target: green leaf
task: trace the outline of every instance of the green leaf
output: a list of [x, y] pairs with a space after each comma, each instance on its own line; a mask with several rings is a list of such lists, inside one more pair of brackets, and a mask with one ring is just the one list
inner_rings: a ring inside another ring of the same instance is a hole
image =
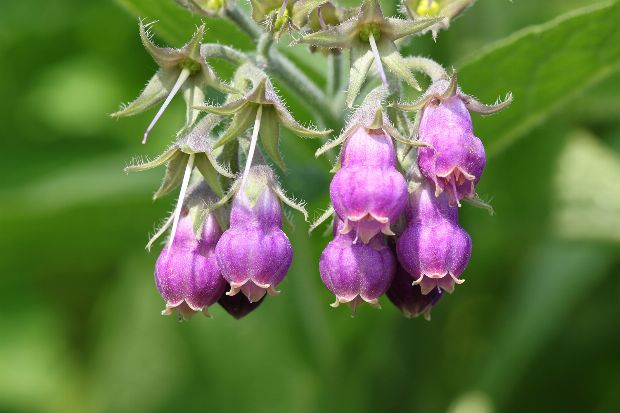
[[[159, 21], [152, 30], [162, 37], [165, 41], [177, 46], [182, 46], [195, 33], [195, 29], [201, 24], [201, 16], [193, 15], [171, 0], [115, 0], [134, 16], [155, 20]], [[242, 35], [239, 29], [232, 23], [225, 19], [208, 19], [208, 27], [204, 39], [205, 43], [220, 39], [227, 39], [228, 44], [246, 49], [254, 47], [250, 39]]]
[[560, 242], [556, 240], [550, 240], [535, 246], [520, 271], [520, 276], [516, 277], [514, 287], [508, 287], [512, 292], [504, 312], [499, 319], [499, 332], [492, 340], [494, 352], [485, 351], [480, 357], [485, 360], [475, 365], [480, 377], [476, 386], [493, 396], [496, 402], [500, 404], [498, 411], [504, 411], [501, 405], [510, 394], [521, 375], [534, 360], [536, 355], [545, 345], [564, 325], [569, 324], [572, 310], [587, 297], [593, 293], [593, 289], [600, 283], [613, 263], [613, 254], [594, 245], [585, 245]]
[[620, 4], [615, 1], [595, 5], [564, 15], [545, 24], [525, 29], [491, 46], [476, 56], [459, 65], [459, 77], [463, 91], [471, 93], [484, 100], [491, 100], [509, 91], [514, 94], [515, 101], [509, 109], [476, 125], [476, 131], [486, 144], [489, 153], [497, 153], [546, 119], [559, 108], [595, 84], [608, 77], [620, 68]]
[[553, 228], [558, 235], [565, 238], [613, 242], [620, 242], [620, 172], [620, 156], [589, 133], [583, 131], [573, 134], [560, 156], [555, 176], [555, 212], [553, 218]]

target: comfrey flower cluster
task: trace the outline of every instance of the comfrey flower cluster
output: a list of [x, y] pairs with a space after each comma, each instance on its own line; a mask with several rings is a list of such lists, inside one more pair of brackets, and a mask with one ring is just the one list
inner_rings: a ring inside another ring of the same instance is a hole
[[[430, 310], [446, 292], [451, 293], [462, 280], [473, 249], [471, 238], [458, 222], [458, 211], [464, 201], [491, 209], [475, 195], [486, 161], [483, 143], [474, 133], [470, 111], [489, 116], [511, 104], [511, 96], [493, 105], [485, 105], [460, 90], [455, 73], [449, 75], [439, 64], [427, 58], [402, 56], [398, 47], [407, 37], [432, 32], [434, 37], [475, 0], [403, 0], [401, 17], [385, 17], [377, 0], [364, 0], [359, 7], [343, 8], [327, 0], [251, 0], [251, 19], [231, 0], [177, 0], [180, 5], [207, 19], [216, 16], [230, 19], [258, 44], [255, 53], [244, 53], [226, 45], [202, 43], [205, 25], [200, 26], [190, 41], [179, 49], [158, 47], [150, 40], [149, 27], [140, 21], [140, 38], [159, 68], [138, 98], [112, 115], [118, 117], [138, 114], [162, 102], [145, 132], [143, 144], [175, 95], [181, 93], [186, 105], [185, 123], [167, 150], [153, 160], [126, 167], [130, 171], [166, 166], [163, 182], [154, 195], [155, 200], [179, 188], [175, 208], [149, 241], [147, 248], [167, 232], [168, 238], [155, 265], [155, 282], [165, 303], [162, 315], [176, 313], [184, 319], [218, 304], [235, 318], [242, 318], [262, 303], [267, 295], [276, 295], [293, 261], [293, 248], [282, 226], [291, 223], [282, 206], [301, 212], [307, 221], [305, 206], [286, 195], [275, 170], [286, 173], [286, 164], [279, 149], [281, 127], [301, 137], [324, 138], [332, 132], [299, 124], [271, 84], [275, 77], [307, 106], [319, 125], [343, 129], [339, 136], [323, 144], [315, 154], [332, 156], [335, 161], [329, 192], [331, 206], [310, 226], [310, 231], [333, 217], [333, 238], [321, 254], [318, 267], [322, 282], [335, 297], [334, 307], [345, 303], [354, 310], [363, 302], [378, 308], [383, 294], [408, 317], [430, 317]], [[289, 38], [291, 46], [306, 44], [327, 58], [325, 91], [283, 54], [277, 42]], [[224, 59], [236, 66], [231, 80], [223, 80], [210, 66], [211, 59]], [[348, 85], [341, 85], [342, 55], [349, 49]], [[420, 98], [409, 104], [401, 99], [407, 87], [418, 91]], [[416, 71], [430, 77], [430, 86], [423, 92], [415, 76]], [[225, 97], [213, 103], [207, 98], [212, 88]]]

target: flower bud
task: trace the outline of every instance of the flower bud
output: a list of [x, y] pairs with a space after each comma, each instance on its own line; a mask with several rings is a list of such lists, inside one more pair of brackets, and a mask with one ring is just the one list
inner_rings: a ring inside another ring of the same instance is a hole
[[246, 296], [242, 294], [237, 294], [233, 296], [223, 294], [218, 301], [218, 302], [223, 309], [237, 320], [243, 318], [259, 306], [263, 301], [264, 297], [258, 301], [254, 302], [250, 302]]
[[397, 241], [397, 253], [400, 264], [413, 278], [414, 284], [420, 284], [422, 294], [426, 295], [435, 288], [453, 292], [455, 284], [460, 284], [464, 281], [458, 278], [466, 267], [471, 255], [471, 238], [457, 223], [458, 211], [456, 207], [450, 207], [447, 194], [442, 194], [438, 197], [434, 196], [429, 183], [425, 182], [411, 195], [408, 214], [409, 225]]
[[190, 11], [190, 12], [211, 17], [219, 17], [223, 16], [226, 8], [227, 0], [176, 0], [178, 4]]
[[405, 179], [396, 168], [396, 155], [391, 138], [382, 130], [369, 130], [360, 127], [348, 138], [343, 147], [341, 158], [342, 167], [335, 175], [330, 186], [330, 197], [335, 210], [339, 217], [345, 222], [340, 232], [344, 234], [354, 230], [357, 237], [367, 244], [378, 232], [393, 236], [389, 225], [397, 219], [405, 207], [407, 195], [407, 187]]
[[352, 234], [339, 234], [327, 245], [320, 258], [320, 272], [321, 278], [326, 287], [336, 296], [336, 300], [331, 306], [336, 307], [341, 303], [346, 303], [354, 309], [361, 303], [366, 302], [379, 309], [379, 297], [387, 291], [393, 278], [396, 265], [392, 252], [381, 240], [382, 236], [376, 236], [367, 244], [354, 242]]
[[420, 285], [412, 285], [412, 276], [404, 270], [402, 266], [398, 265], [394, 279], [386, 294], [392, 303], [408, 318], [417, 317], [422, 314], [426, 320], [430, 320], [430, 312], [432, 308], [439, 300], [443, 294], [442, 290], [434, 288], [426, 295], [422, 294]]
[[282, 280], [290, 267], [293, 252], [290, 242], [281, 229], [281, 211], [279, 201], [274, 191], [273, 174], [267, 166], [254, 166], [250, 170], [247, 180], [234, 197], [230, 218], [230, 227], [222, 236], [216, 246], [216, 254], [223, 276], [230, 285], [231, 289], [227, 294], [232, 296], [241, 291], [252, 303], [260, 300], [266, 293], [277, 294], [275, 288]]
[[218, 300], [225, 290], [226, 283], [220, 272], [214, 252], [215, 246], [221, 234], [221, 230], [214, 217], [210, 215], [205, 219], [200, 236], [196, 238], [192, 226], [192, 219], [186, 210], [180, 219], [173, 244], [165, 247], [158, 258], [155, 269], [155, 279], [158, 290], [166, 302], [166, 307], [161, 313], [168, 316], [178, 309], [180, 316], [187, 319], [195, 313], [200, 311], [208, 315], [207, 308]]
[[[418, 166], [425, 177], [434, 182], [436, 195], [447, 191], [451, 205], [458, 204], [460, 199], [475, 197], [475, 186], [479, 181], [485, 166], [486, 160], [483, 144], [473, 133], [471, 116], [458, 90], [455, 95], [444, 99], [434, 99], [423, 110], [419, 131], [420, 140], [430, 146], [420, 148], [418, 154]], [[447, 88], [448, 84], [447, 80], [440, 80], [430, 87], [429, 92], [437, 91], [441, 92]]]
[[407, 14], [414, 20], [426, 16], [441, 16], [445, 19], [427, 29], [433, 32], [433, 37], [436, 38], [439, 30], [448, 28], [451, 22], [473, 4], [477, 0], [402, 0], [403, 10]]

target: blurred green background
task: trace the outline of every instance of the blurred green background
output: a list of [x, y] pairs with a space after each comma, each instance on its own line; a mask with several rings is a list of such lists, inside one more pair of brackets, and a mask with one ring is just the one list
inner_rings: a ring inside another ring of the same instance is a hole
[[[407, 48], [459, 69], [463, 90], [488, 101], [512, 89], [516, 103], [507, 111], [487, 119], [474, 117], [476, 132], [488, 146], [490, 158], [478, 192], [494, 204], [496, 216], [464, 205], [460, 221], [474, 239], [474, 253], [462, 286], [433, 310], [433, 322], [405, 319], [384, 299], [382, 311], [361, 307], [354, 319], [347, 308], [330, 309], [331, 296], [320, 282], [317, 260], [328, 239], [315, 232], [309, 239], [298, 216], [296, 231], [289, 234], [295, 249], [295, 260], [277, 298], [269, 297], [258, 310], [239, 322], [213, 307], [213, 319], [198, 317], [184, 324], [158, 314], [164, 305], [154, 286], [152, 271], [157, 253], [143, 250], [148, 234], [173, 206], [175, 195], [153, 204], [151, 198], [163, 171], [126, 175], [121, 170], [134, 156], [155, 155], [165, 147], [184, 118], [179, 98], [163, 117], [145, 147], [139, 141], [152, 113], [116, 122], [106, 115], [133, 98], [156, 68], [138, 40], [136, 15], [158, 20], [158, 42], [179, 45], [194, 29], [194, 19], [170, 0], [44, 0], [2, 1], [0, 5], [0, 128], [2, 136], [0, 198], [0, 412], [107, 412], [228, 411], [281, 412], [357, 411], [429, 412], [620, 411], [620, 247], [620, 99], [618, 6], [574, 16], [565, 30], [543, 25], [523, 41], [507, 38], [516, 30], [546, 22], [563, 13], [594, 3], [587, 0], [481, 0], [434, 43], [428, 36], [413, 40]], [[328, 204], [329, 161], [312, 157], [318, 143], [286, 135], [283, 150], [291, 171], [283, 180], [288, 191], [307, 200], [314, 213]], [[248, 49], [253, 44], [226, 21], [208, 20], [208, 38]], [[314, 77], [321, 78], [325, 62], [299, 46], [290, 52]], [[312, 119], [295, 96], [283, 90], [290, 108], [304, 121]], [[489, 52], [486, 46], [499, 40], [498, 50]], [[396, 9], [394, 3], [385, 2], [386, 12]]]

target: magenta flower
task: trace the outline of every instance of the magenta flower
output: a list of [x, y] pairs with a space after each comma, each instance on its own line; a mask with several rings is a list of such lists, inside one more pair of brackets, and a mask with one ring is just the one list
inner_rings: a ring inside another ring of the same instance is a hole
[[185, 210], [179, 222], [175, 238], [171, 245], [164, 248], [157, 261], [155, 269], [155, 279], [158, 290], [166, 302], [166, 306], [161, 314], [170, 315], [177, 309], [180, 317], [189, 318], [196, 312], [202, 312], [208, 316], [208, 307], [215, 303], [225, 291], [226, 283], [220, 272], [214, 252], [215, 246], [221, 234], [221, 229], [212, 215], [207, 217], [202, 227], [201, 235], [197, 238], [193, 231], [191, 218]]
[[430, 320], [430, 313], [433, 306], [439, 301], [443, 294], [441, 289], [434, 288], [426, 295], [422, 294], [421, 285], [412, 285], [412, 276], [404, 270], [402, 266], [398, 265], [394, 278], [386, 294], [392, 303], [408, 318], [418, 317], [421, 314], [426, 320]]
[[259, 301], [267, 292], [273, 295], [277, 294], [275, 287], [283, 280], [291, 264], [293, 252], [290, 242], [281, 229], [281, 211], [279, 201], [273, 190], [273, 179], [271, 170], [264, 166], [254, 166], [250, 170], [247, 180], [234, 197], [230, 218], [230, 227], [222, 236], [216, 246], [216, 256], [224, 278], [230, 285], [230, 290], [227, 294], [233, 296], [240, 291], [252, 302]]
[[457, 223], [458, 209], [449, 205], [448, 195], [444, 193], [436, 197], [433, 192], [430, 184], [425, 181], [411, 196], [407, 215], [409, 223], [407, 228], [397, 240], [397, 253], [399, 261], [404, 268], [413, 278], [414, 283], [420, 285], [422, 294], [426, 295], [435, 288], [453, 292], [455, 284], [460, 284], [464, 281], [459, 279], [470, 259], [472, 247], [471, 238]]
[[361, 303], [365, 302], [379, 308], [379, 299], [388, 289], [394, 275], [396, 263], [392, 253], [382, 240], [380, 235], [373, 238], [367, 244], [355, 242], [352, 234], [338, 234], [327, 246], [321, 255], [319, 267], [322, 280], [326, 287], [336, 296], [336, 300], [331, 306], [336, 307], [341, 303], [346, 303], [354, 309]]
[[401, 215], [406, 203], [407, 193], [406, 181], [396, 168], [396, 154], [391, 137], [382, 130], [370, 130], [360, 127], [352, 133], [344, 144], [341, 156], [341, 168], [334, 177], [330, 186], [330, 197], [336, 213], [344, 223], [340, 233], [344, 234], [354, 231], [355, 237], [361, 239], [363, 243], [368, 243], [376, 235], [381, 232], [387, 235], [394, 235], [389, 226]]
[[[423, 109], [419, 132], [420, 140], [430, 146], [419, 148], [418, 165], [423, 175], [434, 183], [436, 196], [447, 191], [451, 205], [459, 204], [460, 199], [475, 197], [475, 186], [480, 179], [487, 161], [482, 141], [473, 134], [472, 121], [464, 99], [469, 98], [462, 95], [459, 89], [454, 95], [444, 99], [432, 99]], [[431, 86], [426, 94], [443, 93], [449, 84], [447, 80], [440, 80]]]
[[250, 302], [246, 296], [242, 294], [237, 294], [233, 296], [223, 294], [218, 301], [218, 304], [229, 314], [233, 317], [238, 320], [244, 317], [257, 308], [264, 300], [264, 296], [259, 300], [254, 302]]

